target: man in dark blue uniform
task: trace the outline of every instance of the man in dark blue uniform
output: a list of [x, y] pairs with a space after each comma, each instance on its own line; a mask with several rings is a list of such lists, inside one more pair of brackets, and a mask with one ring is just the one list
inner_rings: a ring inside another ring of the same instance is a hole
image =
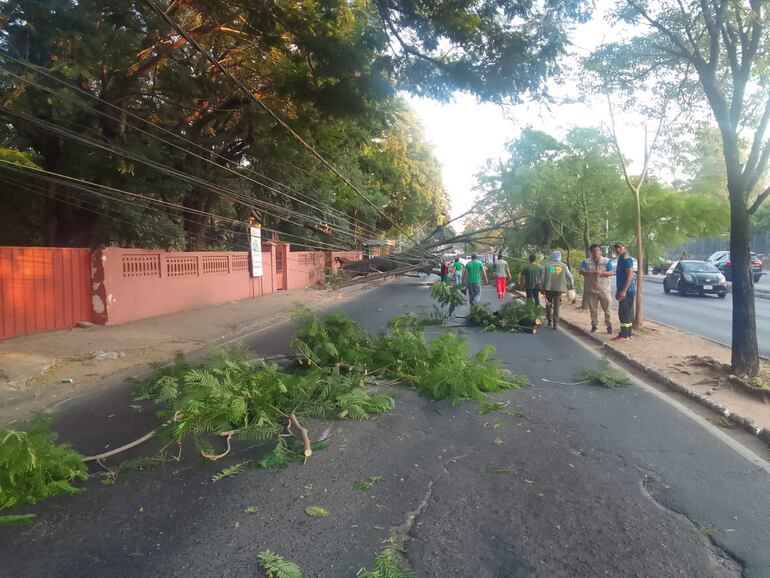
[[628, 254], [627, 249], [624, 243], [619, 242], [614, 245], [614, 249], [618, 257], [616, 268], [616, 275], [617, 291], [615, 296], [618, 301], [618, 312], [620, 323], [620, 333], [612, 339], [614, 340], [626, 340], [630, 338], [632, 334], [632, 327], [634, 316], [635, 284], [634, 259]]

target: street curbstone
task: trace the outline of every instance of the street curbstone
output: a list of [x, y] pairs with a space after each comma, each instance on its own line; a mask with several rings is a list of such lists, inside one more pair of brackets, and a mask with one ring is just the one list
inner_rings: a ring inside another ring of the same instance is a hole
[[593, 335], [584, 328], [562, 318], [560, 322], [582, 338], [586, 338], [593, 343], [598, 345], [609, 354], [608, 356], [626, 363], [654, 380], [662, 383], [671, 389], [693, 400], [727, 418], [741, 428], [770, 444], [770, 429], [761, 427], [749, 419], [733, 412], [726, 407], [703, 395], [693, 391], [656, 370], [648, 367]]

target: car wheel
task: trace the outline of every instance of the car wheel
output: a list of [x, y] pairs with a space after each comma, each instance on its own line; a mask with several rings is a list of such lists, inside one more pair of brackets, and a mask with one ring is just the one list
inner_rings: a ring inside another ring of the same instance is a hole
[[721, 298], [725, 298], [727, 294], [726, 292], [721, 292], [723, 293], [718, 293], [718, 297]]
[[671, 290], [666, 280], [664, 280], [663, 285], [663, 289], [665, 294], [670, 294]]
[[687, 295], [687, 291], [684, 285], [683, 281], [680, 281], [677, 286], [677, 290], [679, 295], [681, 296], [685, 296]]
[[761, 275], [754, 275], [754, 283], [758, 283], [761, 278]]

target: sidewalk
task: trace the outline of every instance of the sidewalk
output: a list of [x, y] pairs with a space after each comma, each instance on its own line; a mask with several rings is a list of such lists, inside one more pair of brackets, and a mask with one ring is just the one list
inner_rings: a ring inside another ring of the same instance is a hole
[[341, 289], [311, 288], [277, 292], [259, 298], [221, 304], [114, 326], [90, 326], [21, 336], [0, 342], [0, 424], [26, 417], [34, 412], [48, 409], [65, 400], [142, 373], [150, 363], [171, 361], [179, 353], [187, 353], [204, 348], [225, 345], [257, 330], [285, 321], [296, 307], [321, 308], [351, 297], [373, 287], [374, 283], [365, 283]]
[[[741, 427], [770, 443], [770, 362], [761, 360], [760, 378], [764, 384], [764, 388], [748, 387], [729, 372], [731, 352], [730, 348], [701, 337], [645, 319], [643, 329], [629, 341], [611, 341], [612, 336], [601, 330], [595, 334], [590, 333], [590, 322], [589, 311], [577, 304], [563, 304], [561, 310], [562, 322], [582, 336], [601, 346], [608, 356], [625, 361], [650, 377], [716, 411]], [[617, 327], [616, 313], [613, 312], [613, 323]]]

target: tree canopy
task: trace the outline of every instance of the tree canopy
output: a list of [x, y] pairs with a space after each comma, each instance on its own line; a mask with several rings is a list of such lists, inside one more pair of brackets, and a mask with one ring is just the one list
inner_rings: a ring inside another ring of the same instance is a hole
[[[101, 243], [195, 248], [230, 246], [245, 240], [238, 224], [252, 213], [265, 225], [287, 233], [291, 243], [350, 245], [372, 235], [437, 221], [449, 210], [437, 161], [397, 90], [447, 99], [455, 89], [502, 101], [542, 93], [564, 47], [566, 26], [585, 17], [582, 1], [533, 3], [514, 0], [451, 2], [276, 0], [254, 3], [157, 1], [158, 6], [271, 110], [351, 181], [358, 193], [314, 159], [277, 121], [217, 70], [143, 1], [99, 2], [92, 0], [11, 0], [0, 5], [0, 116], [0, 148], [23, 153], [26, 161], [52, 173], [43, 178], [0, 165], [10, 185], [4, 192], [9, 224], [0, 234], [0, 242], [93, 245]], [[114, 189], [75, 188], [54, 175], [67, 175]], [[126, 197], [119, 190], [142, 196]]]
[[[568, 132], [562, 140], [528, 127], [507, 148], [508, 158], [497, 166], [491, 165], [479, 177], [480, 203], [488, 206], [487, 217], [492, 222], [515, 222], [516, 227], [510, 230], [500, 245], [508, 244], [513, 253], [559, 248], [585, 255], [593, 242], [608, 247], [616, 240], [636, 241], [635, 200], [624, 185], [622, 171], [609, 136], [598, 129], [578, 127]], [[649, 258], [665, 255], [667, 249], [693, 236], [719, 235], [727, 230], [729, 216], [726, 200], [711, 196], [678, 191], [653, 179], [641, 188], [640, 195], [644, 241]]]

